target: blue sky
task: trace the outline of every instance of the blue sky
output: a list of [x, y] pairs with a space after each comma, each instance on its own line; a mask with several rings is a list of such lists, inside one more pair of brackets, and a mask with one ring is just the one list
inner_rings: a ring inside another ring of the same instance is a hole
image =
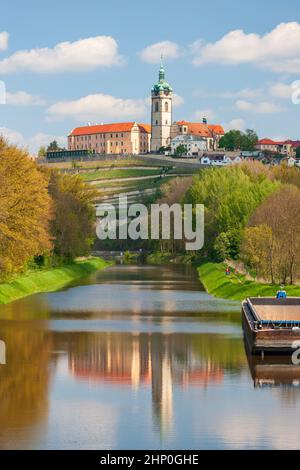
[[300, 79], [300, 30], [299, 3], [295, 0], [272, 0], [244, 2], [215, 0], [211, 2], [195, 0], [164, 2], [156, 0], [146, 3], [134, 0], [109, 2], [100, 0], [54, 0], [50, 2], [33, 0], [10, 0], [1, 5], [0, 28], [0, 78], [6, 85], [6, 104], [0, 105], [0, 129], [8, 138], [35, 151], [55, 137], [61, 142], [73, 127], [90, 122], [114, 122], [131, 120], [150, 122], [149, 94], [152, 85], [157, 78], [159, 55], [163, 52], [167, 78], [176, 93], [173, 118], [199, 121], [205, 115], [211, 123], [222, 123], [227, 128], [254, 128], [260, 136], [300, 138], [299, 121], [300, 106], [292, 103], [291, 94], [297, 90], [297, 84], [291, 89], [291, 84]]

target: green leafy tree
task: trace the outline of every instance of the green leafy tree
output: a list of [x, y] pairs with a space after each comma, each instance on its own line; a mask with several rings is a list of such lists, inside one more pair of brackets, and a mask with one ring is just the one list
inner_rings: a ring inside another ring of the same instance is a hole
[[2, 138], [0, 138], [0, 198], [1, 202], [0, 213], [0, 275], [2, 279], [16, 272], [23, 270], [29, 260], [50, 250], [51, 246], [49, 231], [49, 223], [51, 208], [51, 200], [47, 192], [48, 179], [46, 175], [41, 172], [36, 164], [29, 159], [28, 153], [24, 150], [9, 144]]
[[56, 140], [55, 140], [51, 142], [47, 148], [47, 151], [58, 151], [63, 149], [58, 145], [58, 144]]
[[231, 130], [224, 135], [220, 140], [219, 147], [229, 151], [239, 150], [246, 151], [250, 151], [254, 150], [256, 143], [257, 145], [258, 137], [255, 131], [249, 129], [245, 131], [247, 132], [242, 132], [238, 130]]
[[38, 157], [40, 158], [44, 158], [46, 155], [46, 150], [45, 146], [41, 146], [38, 151]]
[[182, 144], [180, 144], [180, 146], [179, 144], [175, 150], [174, 155], [179, 157], [183, 155], [186, 155], [187, 153], [187, 149], [186, 145]]
[[54, 249], [54, 253], [64, 259], [71, 259], [88, 254], [94, 239], [95, 233], [95, 210], [93, 205], [93, 201], [96, 193], [77, 175], [66, 175], [54, 171], [50, 172], [49, 192], [53, 200], [54, 214], [50, 226], [51, 234], [53, 238]]
[[218, 258], [220, 255], [220, 248], [217, 244], [217, 253], [214, 246], [216, 239], [223, 233], [225, 234], [230, 243], [226, 247], [232, 257], [237, 257], [239, 252], [239, 247], [241, 236], [250, 216], [266, 197], [274, 191], [280, 186], [280, 182], [272, 181], [264, 174], [260, 179], [249, 176], [245, 171], [242, 166], [229, 166], [231, 167], [207, 169], [203, 170], [195, 177], [192, 185], [186, 195], [186, 202], [197, 204], [204, 204], [205, 210], [205, 248], [210, 255]]
[[299, 159], [300, 159], [300, 145], [298, 148], [297, 146], [296, 153], [296, 158]]

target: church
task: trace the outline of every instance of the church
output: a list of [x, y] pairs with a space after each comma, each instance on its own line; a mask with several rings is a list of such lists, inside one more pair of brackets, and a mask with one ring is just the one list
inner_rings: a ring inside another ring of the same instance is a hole
[[208, 124], [205, 116], [200, 124], [186, 121], [172, 122], [172, 111], [173, 89], [167, 81], [164, 67], [161, 60], [158, 78], [151, 91], [151, 125], [134, 122], [88, 125], [74, 128], [68, 136], [68, 149], [72, 151], [82, 150], [97, 154], [125, 155], [136, 154], [158, 153], [174, 151], [177, 145], [185, 145], [189, 155], [197, 155], [199, 151], [212, 151], [218, 148], [219, 140], [224, 134], [223, 126], [214, 124]]

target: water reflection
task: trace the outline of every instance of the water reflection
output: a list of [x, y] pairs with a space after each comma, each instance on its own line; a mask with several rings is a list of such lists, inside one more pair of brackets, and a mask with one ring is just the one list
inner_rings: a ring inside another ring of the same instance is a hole
[[[84, 284], [58, 293], [37, 295], [0, 308], [0, 338], [7, 344], [7, 365], [0, 368], [0, 448], [50, 449], [175, 448], [297, 448], [300, 438], [298, 423], [300, 416], [300, 367], [291, 365], [286, 358], [250, 357], [245, 353], [238, 305], [215, 300], [202, 291], [195, 273], [181, 268], [115, 267], [93, 277]], [[138, 301], [138, 313], [130, 314], [130, 307]]]

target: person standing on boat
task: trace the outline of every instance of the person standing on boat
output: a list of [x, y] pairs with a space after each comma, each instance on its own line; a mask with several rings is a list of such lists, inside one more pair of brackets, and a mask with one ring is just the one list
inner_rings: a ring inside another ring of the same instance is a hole
[[281, 286], [279, 291], [277, 292], [276, 297], [277, 299], [286, 298], [287, 298], [287, 293], [284, 288], [284, 286]]

